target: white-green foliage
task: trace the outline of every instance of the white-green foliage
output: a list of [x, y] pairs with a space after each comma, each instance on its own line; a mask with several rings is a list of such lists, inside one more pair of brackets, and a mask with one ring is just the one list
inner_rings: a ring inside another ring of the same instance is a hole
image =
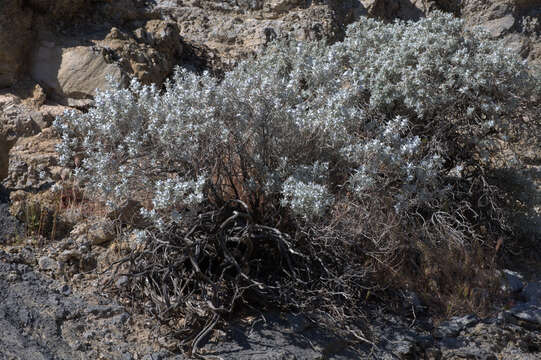
[[181, 207], [194, 205], [211, 197], [215, 202], [237, 196], [253, 207], [285, 207], [306, 220], [323, 216], [336, 199], [347, 197], [352, 201], [362, 200], [383, 192], [392, 199], [397, 213], [436, 203], [451, 190], [446, 184], [445, 145], [432, 126], [457, 124], [465, 132], [482, 127], [482, 122], [498, 120], [510, 103], [528, 84], [525, 65], [498, 44], [480, 35], [465, 33], [461, 20], [440, 13], [418, 22], [386, 24], [365, 18], [349, 27], [345, 41], [331, 46], [321, 43], [272, 44], [259, 59], [245, 61], [218, 81], [207, 73], [200, 75], [179, 69], [163, 91], [132, 81], [130, 88], [98, 92], [94, 106], [86, 113], [68, 112], [54, 123], [63, 137], [58, 149], [63, 162], [69, 164], [77, 153], [84, 158], [78, 172], [93, 193], [106, 199], [113, 205], [127, 198], [151, 197], [154, 208], [146, 213], [162, 223]]
[[525, 80], [524, 86], [531, 86], [526, 79], [525, 64], [517, 59], [516, 54], [490, 38], [481, 29], [477, 29], [475, 34], [464, 32], [463, 20], [447, 15], [436, 14], [434, 17], [423, 19], [413, 24], [398, 21], [393, 24], [387, 24], [371, 19], [364, 19], [354, 26], [350, 27], [345, 42], [335, 45], [335, 51], [343, 56], [337, 56], [337, 61], [355, 65], [364, 76], [364, 84], [371, 92], [370, 105], [382, 109], [391, 109], [397, 105], [404, 105], [413, 110], [421, 117], [430, 117], [449, 108], [458, 109], [466, 109], [470, 115], [477, 112], [489, 117], [500, 115], [503, 109], [501, 101], [514, 94], [521, 87], [520, 78]]

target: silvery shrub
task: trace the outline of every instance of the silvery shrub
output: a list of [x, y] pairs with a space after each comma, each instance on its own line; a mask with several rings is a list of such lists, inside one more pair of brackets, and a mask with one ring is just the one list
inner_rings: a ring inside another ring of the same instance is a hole
[[527, 72], [527, 66], [499, 43], [479, 31], [467, 32], [462, 21], [446, 14], [436, 13], [417, 22], [397, 22], [390, 24], [364, 18], [349, 26], [344, 41], [330, 45], [325, 42], [278, 42], [269, 46], [258, 58], [245, 60], [218, 80], [207, 72], [200, 74], [179, 68], [163, 87], [143, 85], [134, 79], [128, 87], [97, 92], [94, 106], [84, 113], [70, 110], [53, 123], [63, 139], [57, 149], [63, 165], [74, 166], [74, 158], [82, 159], [74, 171], [87, 190], [113, 207], [128, 199], [148, 200], [143, 213], [160, 225], [182, 220], [183, 209], [196, 208], [201, 204], [222, 204], [229, 199], [240, 199], [264, 221], [273, 221], [264, 215], [286, 213], [303, 222], [324, 221], [338, 201], [361, 203], [385, 194], [397, 216], [448, 211], [458, 181], [468, 181], [466, 172], [482, 165], [473, 154], [482, 154], [491, 134], [506, 132], [506, 118], [517, 100], [527, 95], [533, 83]]

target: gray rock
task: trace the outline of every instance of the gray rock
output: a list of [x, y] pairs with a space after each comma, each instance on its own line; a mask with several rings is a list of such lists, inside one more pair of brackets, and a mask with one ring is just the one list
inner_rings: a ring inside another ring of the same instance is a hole
[[[104, 305], [91, 305], [80, 297], [66, 290], [61, 284], [35, 272], [28, 265], [11, 263], [14, 258], [10, 255], [0, 251], [0, 274], [19, 274], [10, 281], [4, 276], [0, 276], [0, 359], [63, 360], [86, 360], [102, 358], [113, 359], [122, 359], [123, 354], [135, 351], [141, 354], [137, 342], [128, 343], [124, 340], [125, 336], [119, 329], [123, 328], [129, 316], [122, 307], [114, 304]], [[97, 301], [104, 302], [108, 300], [97, 297]]]
[[58, 262], [51, 258], [46, 256], [41, 256], [38, 261], [38, 265], [41, 270], [50, 271], [57, 271], [59, 267]]
[[58, 257], [59, 260], [65, 262], [67, 262], [71, 260], [79, 260], [81, 257], [81, 253], [77, 250], [73, 249], [75, 250], [65, 250], [60, 253]]
[[451, 337], [455, 337], [459, 335], [461, 331], [469, 327], [476, 325], [480, 320], [476, 315], [469, 315], [462, 317], [457, 317], [453, 318], [448, 321], [442, 323], [436, 330], [434, 335], [439, 338]]
[[92, 314], [93, 315], [97, 318], [108, 318], [125, 312], [124, 308], [122, 306], [114, 305], [92, 305], [94, 306], [89, 306], [86, 310], [88, 314]]
[[121, 276], [116, 280], [115, 284], [118, 289], [123, 288], [128, 285], [129, 281], [129, 278], [126, 276]]
[[507, 317], [508, 320], [520, 326], [525, 326], [523, 327], [530, 328], [541, 329], [541, 309], [537, 306], [530, 304], [520, 304], [508, 311], [512, 315]]
[[71, 288], [67, 285], [63, 285], [60, 290], [60, 291], [63, 295], [68, 296], [71, 294]]
[[511, 293], [518, 293], [524, 288], [524, 284], [522, 275], [516, 272], [507, 269], [503, 270], [502, 279], [502, 285], [501, 287], [503, 291]]

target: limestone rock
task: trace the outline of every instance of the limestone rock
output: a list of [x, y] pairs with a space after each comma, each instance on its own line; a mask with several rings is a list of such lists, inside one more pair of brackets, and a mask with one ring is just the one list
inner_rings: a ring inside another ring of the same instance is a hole
[[161, 83], [172, 73], [174, 66], [179, 64], [184, 48], [182, 39], [179, 34], [179, 30], [177, 24], [171, 21], [151, 20], [144, 26], [138, 28], [131, 33], [124, 33], [115, 28], [111, 30], [104, 41], [95, 41], [98, 45], [105, 49], [109, 49], [112, 53], [113, 58], [118, 59], [118, 63], [124, 72], [134, 76], [144, 83]]
[[50, 125], [41, 112], [31, 105], [38, 104], [40, 100], [33, 98], [28, 99], [26, 102], [12, 94], [6, 94], [4, 95], [0, 95], [0, 124], [3, 128], [3, 132], [7, 135], [8, 139], [14, 143], [18, 137], [27, 137], [35, 135], [45, 128]]
[[357, 0], [302, 1], [281, 0], [271, 1], [233, 1], [211, 2], [197, 1], [189, 4], [185, 3], [169, 7], [162, 4], [160, 8], [163, 14], [173, 19], [178, 25], [181, 35], [185, 42], [197, 48], [203, 47], [208, 48], [210, 53], [215, 54], [226, 67], [234, 65], [240, 59], [258, 52], [262, 50], [268, 42], [276, 38], [294, 38], [300, 40], [311, 40], [327, 38], [332, 41], [339, 40], [343, 35], [345, 26], [356, 19], [362, 12], [361, 6]]
[[122, 82], [122, 72], [118, 65], [109, 63], [102, 52], [90, 46], [65, 47], [65, 45], [43, 41], [33, 50], [30, 73], [33, 79], [40, 83], [60, 101], [70, 106], [85, 105], [94, 94], [96, 89], [107, 89], [109, 84], [107, 78], [110, 77], [113, 81]]
[[160, 52], [169, 56], [180, 56], [182, 53], [182, 42], [177, 24], [171, 21], [151, 20], [146, 23], [143, 34], [143, 41]]
[[58, 270], [58, 262], [51, 258], [46, 256], [44, 256], [39, 258], [38, 263], [39, 268], [42, 270], [50, 271], [54, 271]]

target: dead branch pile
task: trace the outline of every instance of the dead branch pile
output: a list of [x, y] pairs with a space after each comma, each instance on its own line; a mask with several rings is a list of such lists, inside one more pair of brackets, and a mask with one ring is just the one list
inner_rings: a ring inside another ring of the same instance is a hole
[[[295, 239], [275, 228], [254, 223], [246, 205], [240, 200], [229, 201], [223, 208], [202, 213], [191, 219], [192, 226], [184, 228], [181, 224], [172, 224], [167, 232], [154, 232], [140, 251], [133, 251], [126, 257], [114, 263], [107, 271], [113, 272], [105, 287], [160, 320], [162, 324], [176, 324], [171, 330], [189, 352], [195, 354], [202, 339], [220, 322], [226, 320], [242, 306], [261, 308], [276, 307], [309, 311], [337, 322], [344, 321], [351, 317], [359, 318], [361, 312], [358, 303], [365, 293], [367, 271], [358, 245], [343, 243], [343, 239], [332, 237], [307, 241], [308, 235]], [[129, 286], [118, 289], [111, 285], [121, 274], [129, 277]], [[348, 259], [353, 255], [357, 255], [359, 259]]]

